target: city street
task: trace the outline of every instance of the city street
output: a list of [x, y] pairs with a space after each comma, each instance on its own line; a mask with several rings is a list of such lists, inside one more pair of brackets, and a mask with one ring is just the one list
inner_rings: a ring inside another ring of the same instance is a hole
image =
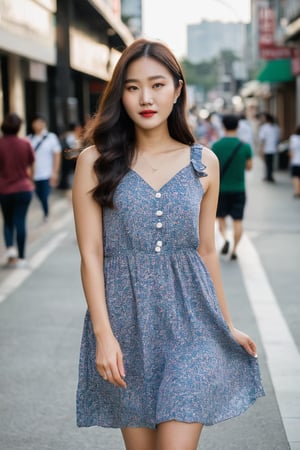
[[[31, 270], [0, 269], [0, 450], [124, 450], [119, 430], [97, 428], [77, 429], [75, 419], [75, 403], [78, 357], [85, 306], [79, 271], [79, 256], [76, 242], [70, 201], [60, 193], [54, 193], [52, 200], [51, 218], [47, 224], [41, 224], [42, 213], [35, 199], [31, 205], [28, 223], [28, 258]], [[231, 261], [226, 257], [221, 258], [222, 275], [234, 325], [249, 334], [257, 341], [258, 351], [266, 397], [260, 399], [241, 417], [204, 429], [199, 449], [212, 450], [300, 450], [300, 329], [299, 300], [300, 258], [300, 200], [293, 198], [291, 179], [287, 172], [275, 172], [276, 184], [262, 182], [263, 170], [261, 161], [255, 158], [253, 172], [247, 174], [248, 198], [245, 221], [245, 232], [238, 251], [238, 261]], [[3, 257], [3, 238], [0, 234], [0, 257]], [[217, 233], [217, 246], [221, 244]]]

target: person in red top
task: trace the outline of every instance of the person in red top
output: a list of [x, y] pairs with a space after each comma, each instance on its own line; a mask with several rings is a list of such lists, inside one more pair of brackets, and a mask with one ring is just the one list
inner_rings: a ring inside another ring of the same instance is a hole
[[[26, 228], [26, 217], [31, 200], [34, 187], [32, 180], [33, 168], [35, 157], [33, 149], [29, 141], [23, 138], [17, 136], [23, 120], [15, 113], [10, 113], [5, 118], [1, 126], [3, 135], [0, 139], [0, 203], [3, 217], [4, 227], [3, 226], [4, 239], [7, 251], [7, 267], [24, 268], [28, 267], [28, 263], [25, 259]], [[16, 234], [17, 252], [14, 246], [14, 231]]]

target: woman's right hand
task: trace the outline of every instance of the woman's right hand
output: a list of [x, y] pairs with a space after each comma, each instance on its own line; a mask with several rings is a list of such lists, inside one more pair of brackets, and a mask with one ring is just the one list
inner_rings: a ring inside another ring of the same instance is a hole
[[96, 340], [96, 366], [99, 373], [102, 378], [107, 381], [114, 385], [119, 387], [126, 388], [125, 376], [125, 372], [122, 353], [118, 342], [114, 335], [109, 335]]

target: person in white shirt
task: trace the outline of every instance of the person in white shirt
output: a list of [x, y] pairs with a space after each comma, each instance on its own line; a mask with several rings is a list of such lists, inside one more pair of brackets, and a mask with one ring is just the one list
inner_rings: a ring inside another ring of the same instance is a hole
[[295, 131], [290, 137], [289, 142], [289, 153], [291, 172], [292, 179], [294, 191], [294, 198], [300, 198], [300, 124]]
[[241, 115], [239, 120], [237, 132], [237, 137], [242, 141], [249, 144], [250, 145], [252, 150], [254, 150], [254, 141], [253, 130], [251, 125], [249, 121], [246, 117], [245, 115]]
[[275, 182], [273, 175], [274, 157], [277, 151], [277, 147], [279, 142], [280, 134], [280, 127], [276, 124], [272, 115], [268, 113], [262, 113], [260, 116], [262, 123], [259, 130], [259, 147], [260, 153], [264, 159], [266, 172], [265, 176], [264, 181], [271, 182]]
[[47, 129], [45, 118], [40, 115], [36, 115], [33, 119], [31, 123], [33, 133], [27, 136], [35, 151], [35, 164], [34, 173], [35, 191], [37, 196], [41, 203], [44, 215], [44, 220], [47, 220], [49, 213], [49, 208], [48, 199], [52, 188], [57, 186], [61, 160], [61, 146], [58, 138], [55, 133], [49, 132]]

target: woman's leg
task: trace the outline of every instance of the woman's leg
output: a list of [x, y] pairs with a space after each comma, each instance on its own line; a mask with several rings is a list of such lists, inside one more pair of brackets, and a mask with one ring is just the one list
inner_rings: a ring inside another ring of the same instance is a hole
[[32, 192], [20, 192], [16, 194], [15, 200], [14, 219], [14, 225], [16, 229], [16, 237], [18, 249], [18, 255], [20, 259], [24, 259], [25, 257], [26, 230], [26, 217], [28, 210], [32, 197]]
[[199, 423], [187, 423], [175, 421], [168, 421], [158, 425], [158, 430], [157, 443], [158, 445], [157, 450], [196, 450], [198, 445], [203, 425]]
[[14, 227], [13, 217], [14, 205], [14, 194], [5, 194], [7, 195], [2, 194], [0, 197], [0, 201], [3, 218], [3, 232], [5, 244], [7, 248], [13, 247]]
[[[158, 450], [156, 442], [157, 436], [157, 431], [153, 429], [147, 428], [122, 428], [122, 433], [125, 444], [126, 450]], [[171, 448], [167, 449], [171, 450]]]

